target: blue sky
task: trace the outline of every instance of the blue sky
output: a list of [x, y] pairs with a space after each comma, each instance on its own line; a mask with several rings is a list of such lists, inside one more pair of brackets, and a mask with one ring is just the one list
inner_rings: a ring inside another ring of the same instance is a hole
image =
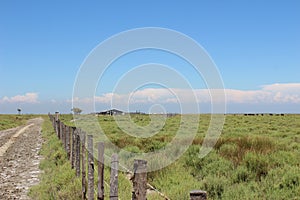
[[[222, 77], [225, 87], [229, 92], [228, 112], [300, 112], [300, 77], [300, 20], [300, 1], [139, 1], [91, 1], [87, 2], [79, 1], [7, 1], [0, 1], [0, 113], [16, 113], [16, 107], [22, 107], [24, 112], [30, 113], [53, 112], [57, 110], [64, 112], [70, 112], [70, 102], [77, 73], [81, 65], [91, 50], [95, 48], [98, 44], [111, 36], [130, 29], [145, 27], [161, 27], [176, 30], [192, 38], [204, 47], [216, 64]], [[192, 72], [183, 67], [180, 72], [184, 74], [191, 80], [194, 89], [202, 89], [202, 80], [199, 85]], [[103, 97], [107, 96], [112, 85], [108, 85], [98, 89], [97, 96]], [[151, 61], [148, 57], [152, 54], [148, 52], [138, 56], [140, 63]], [[129, 57], [121, 64], [128, 65], [128, 70], [135, 62], [135, 57]], [[156, 62], [167, 60], [168, 56], [159, 57], [157, 52], [153, 53]], [[97, 109], [105, 109], [108, 105], [100, 101]], [[176, 67], [175, 59], [171, 59], [167, 63]], [[131, 108], [142, 110], [147, 108], [142, 106]], [[116, 66], [112, 73], [120, 71]], [[257, 101], [260, 97], [264, 95], [264, 100]], [[171, 112], [173, 107], [169, 105]]]

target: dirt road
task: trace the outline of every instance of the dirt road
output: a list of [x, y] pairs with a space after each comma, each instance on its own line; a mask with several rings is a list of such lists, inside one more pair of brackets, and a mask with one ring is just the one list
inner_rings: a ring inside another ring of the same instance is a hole
[[41, 128], [43, 120], [42, 118], [36, 118], [28, 121], [27, 125], [7, 130], [0, 131], [0, 199], [30, 199], [27, 195], [28, 190], [29, 192], [29, 187], [38, 183], [38, 176], [40, 172], [39, 167], [39, 163], [42, 158], [38, 154], [42, 145]]

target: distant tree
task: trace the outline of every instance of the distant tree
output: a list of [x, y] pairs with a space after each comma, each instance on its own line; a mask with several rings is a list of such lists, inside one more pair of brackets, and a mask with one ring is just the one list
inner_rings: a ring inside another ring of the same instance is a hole
[[73, 111], [74, 114], [79, 114], [83, 111], [79, 108], [72, 108], [71, 111]]
[[21, 113], [21, 109], [19, 108], [17, 109], [19, 116]]

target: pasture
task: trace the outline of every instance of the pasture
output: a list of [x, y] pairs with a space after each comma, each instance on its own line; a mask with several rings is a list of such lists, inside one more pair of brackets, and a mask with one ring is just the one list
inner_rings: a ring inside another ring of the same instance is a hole
[[[192, 143], [179, 159], [162, 169], [148, 173], [148, 182], [171, 199], [189, 199], [189, 190], [198, 189], [207, 191], [209, 199], [298, 199], [300, 194], [300, 115], [286, 115], [282, 116], [270, 115], [249, 116], [239, 115], [226, 115], [226, 119], [221, 136], [212, 151], [205, 158], [199, 158], [199, 149], [202, 143], [210, 122], [210, 115], [200, 115], [199, 124], [196, 135]], [[157, 134], [147, 138], [139, 138], [126, 134], [118, 125], [113, 116], [99, 116], [96, 121], [83, 120], [83, 128], [86, 133], [94, 135], [94, 142], [101, 140], [106, 142], [106, 146], [110, 146], [109, 141], [118, 147], [133, 153], [145, 153], [163, 149], [175, 136], [180, 126], [186, 126], [186, 136], [189, 137], [189, 131], [193, 129], [195, 124], [187, 122], [182, 123], [180, 114], [168, 118]], [[147, 115], [131, 115], [131, 121], [140, 127], [146, 127], [151, 121], [151, 117]], [[126, 199], [131, 191], [130, 186], [122, 185], [123, 190], [119, 198]], [[67, 124], [75, 126], [71, 115], [61, 115], [61, 119]], [[122, 155], [121, 151], [119, 156], [128, 162], [132, 162], [130, 154]], [[164, 162], [169, 158], [158, 158], [157, 162]], [[103, 128], [101, 132], [94, 127], [99, 125]], [[121, 179], [125, 177], [125, 173], [120, 172]], [[120, 184], [130, 184], [125, 179]], [[199, 116], [190, 115], [191, 119]], [[130, 122], [127, 127], [130, 131]], [[105, 134], [107, 140], [103, 139]], [[158, 196], [152, 199], [159, 199]]]

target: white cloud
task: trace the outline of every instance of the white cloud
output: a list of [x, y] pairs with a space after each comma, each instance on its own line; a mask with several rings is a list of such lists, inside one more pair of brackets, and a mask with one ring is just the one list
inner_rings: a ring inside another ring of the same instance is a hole
[[229, 102], [238, 103], [271, 103], [300, 103], [300, 83], [294, 83], [280, 84], [276, 84], [266, 85], [262, 86], [260, 90], [242, 91], [244, 90], [226, 90], [227, 97], [227, 101]]
[[148, 88], [141, 90], [136, 91], [129, 94], [121, 94], [107, 93], [100, 96], [96, 96], [95, 99], [86, 98], [82, 99], [76, 98], [75, 97], [74, 102], [87, 103], [97, 103], [110, 104], [112, 100], [114, 103], [118, 104], [151, 103], [188, 103], [192, 102], [203, 103], [207, 103], [211, 102], [211, 96], [215, 96], [214, 101], [223, 101], [222, 93], [226, 93], [226, 99], [227, 103], [235, 103], [256, 104], [265, 103], [269, 104], [286, 103], [300, 103], [300, 83], [290, 83], [286, 84], [278, 84], [266, 85], [262, 86], [260, 90], [244, 90], [226, 89], [222, 90], [218, 89], [214, 89], [210, 90], [206, 89], [193, 89], [195, 90], [187, 89], [165, 88]]
[[281, 91], [294, 92], [298, 92], [299, 94], [300, 84], [300, 83], [287, 83], [283, 84], [275, 83], [277, 84], [266, 85], [262, 86], [263, 90], [274, 91]]
[[38, 103], [38, 94], [36, 93], [27, 93], [24, 95], [18, 95], [11, 97], [4, 96], [4, 97], [0, 99], [0, 103]]

